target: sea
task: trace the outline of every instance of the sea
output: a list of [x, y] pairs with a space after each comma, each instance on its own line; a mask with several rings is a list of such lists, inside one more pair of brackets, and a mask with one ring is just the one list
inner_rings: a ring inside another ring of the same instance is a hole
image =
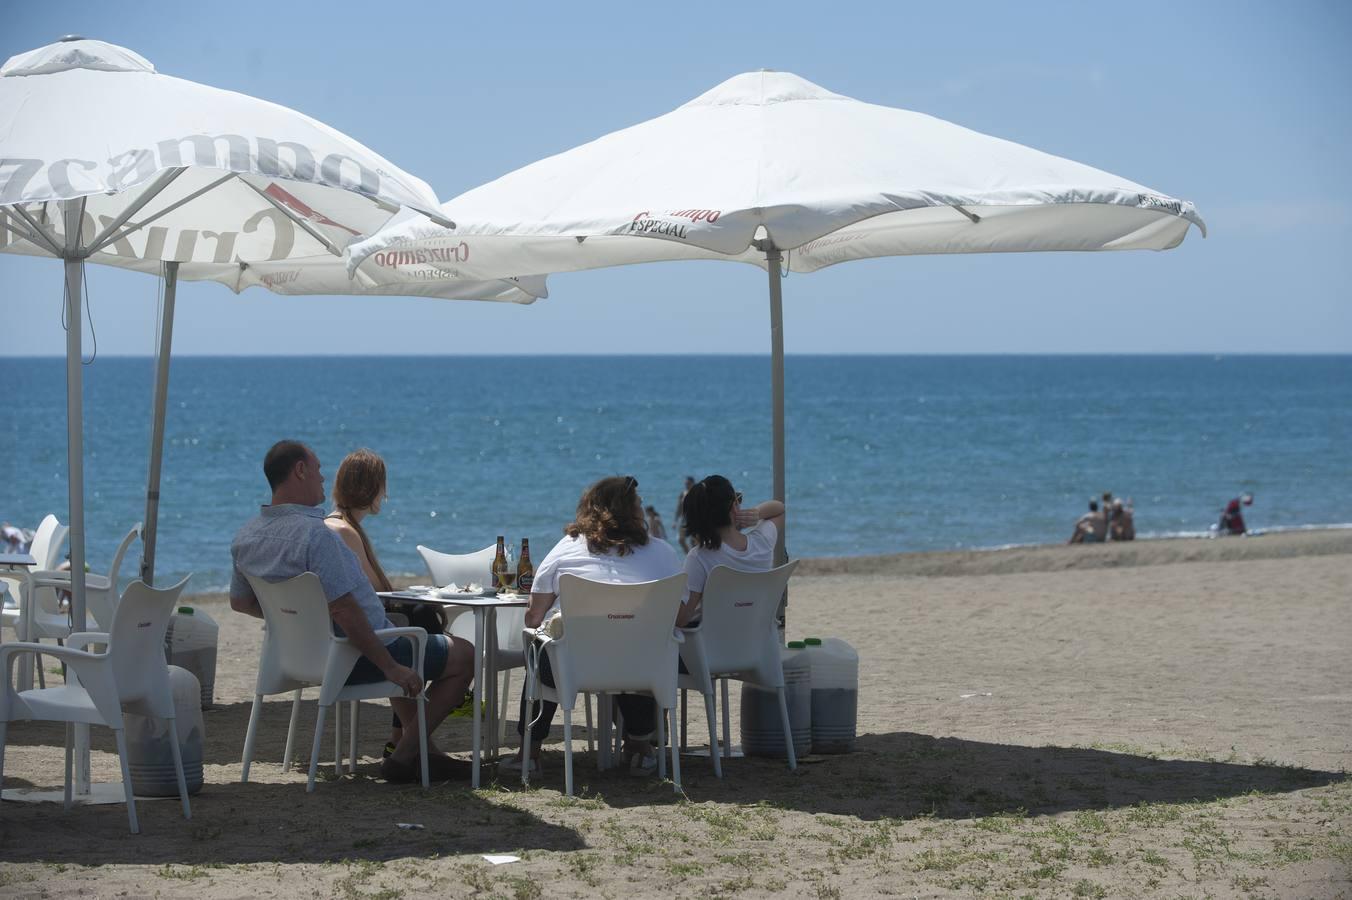
[[[1090, 499], [1107, 491], [1132, 501], [1139, 538], [1205, 537], [1229, 499], [1250, 491], [1256, 500], [1245, 512], [1250, 528], [1272, 531], [1352, 524], [1352, 356], [804, 356], [786, 358], [787, 540], [792, 556], [811, 557], [988, 548], [1064, 542]], [[191, 575], [190, 592], [223, 590], [229, 581], [231, 536], [269, 497], [260, 462], [274, 440], [299, 438], [317, 450], [330, 484], [343, 455], [361, 446], [376, 449], [388, 462], [389, 500], [366, 528], [387, 572], [422, 574], [418, 544], [447, 552], [476, 551], [503, 535], [517, 548], [526, 537], [537, 563], [560, 536], [585, 485], [602, 476], [632, 475], [670, 528], [685, 475], [725, 474], [751, 503], [772, 494], [771, 398], [769, 358], [745, 356], [476, 357], [181, 357], [171, 363], [156, 581]], [[119, 539], [143, 516], [154, 366], [149, 358], [98, 357], [84, 370], [87, 557], [93, 571], [106, 571]], [[4, 455], [0, 518], [31, 529], [49, 512], [68, 519], [64, 360], [56, 358], [0, 359]]]

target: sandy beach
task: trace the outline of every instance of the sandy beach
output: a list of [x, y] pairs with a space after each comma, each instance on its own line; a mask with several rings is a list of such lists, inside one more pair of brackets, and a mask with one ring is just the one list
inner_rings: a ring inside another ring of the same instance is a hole
[[[222, 624], [215, 707], [207, 712], [207, 782], [185, 823], [175, 802], [141, 802], [142, 835], [129, 835], [122, 805], [75, 809], [6, 803], [0, 811], [0, 896], [382, 897], [935, 897], [1340, 897], [1352, 889], [1352, 529], [1207, 540], [1179, 540], [804, 561], [791, 585], [788, 636], [838, 636], [855, 645], [861, 656], [859, 740], [852, 755], [808, 757], [796, 773], [774, 760], [732, 759], [718, 782], [704, 758], [684, 758], [684, 797], [659, 781], [597, 772], [593, 755], [577, 754], [578, 798], [564, 798], [560, 724], [539, 786], [524, 792], [512, 778], [473, 793], [463, 784], [435, 785], [429, 792], [379, 782], [376, 763], [388, 718], [377, 704], [365, 705], [359, 774], [305, 792], [303, 774], [279, 772], [288, 705], [280, 696], [267, 705], [251, 784], [239, 785], [240, 757], [261, 638], [259, 622], [231, 613], [221, 596], [195, 599]], [[10, 727], [4, 786], [61, 785], [60, 728], [22, 722]], [[108, 731], [95, 728], [94, 778], [112, 781], [118, 769]], [[436, 739], [453, 752], [468, 747], [468, 720], [451, 719]], [[690, 714], [692, 745], [705, 730], [697, 697]], [[315, 715], [312, 701], [302, 711], [302, 742], [307, 747]], [[495, 867], [481, 858], [490, 852], [518, 855], [522, 861]]]

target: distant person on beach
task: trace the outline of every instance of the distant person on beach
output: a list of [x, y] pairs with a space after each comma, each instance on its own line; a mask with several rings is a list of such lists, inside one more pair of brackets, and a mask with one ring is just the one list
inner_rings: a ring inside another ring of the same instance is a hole
[[1068, 543], [1072, 544], [1104, 542], [1107, 534], [1107, 518], [1105, 513], [1099, 509], [1098, 501], [1091, 498], [1089, 502], [1089, 511], [1078, 519]]
[[1246, 533], [1247, 529], [1242, 512], [1242, 506], [1251, 506], [1254, 499], [1252, 494], [1246, 492], [1239, 497], [1230, 500], [1221, 516], [1218, 527], [1221, 534], [1242, 535]]
[[[393, 587], [379, 561], [362, 524], [367, 515], [378, 515], [386, 496], [386, 467], [382, 458], [372, 450], [364, 448], [352, 452], [340, 463], [332, 491], [334, 510], [323, 521], [338, 536], [357, 558], [372, 588], [378, 592], [392, 591]], [[423, 628], [430, 635], [442, 635], [446, 628], [446, 619], [441, 609], [425, 604], [394, 604], [387, 608], [392, 617], [402, 617], [405, 624]], [[450, 636], [449, 654], [452, 667], [470, 669], [473, 663], [473, 645], [461, 639]], [[383, 751], [382, 759], [392, 755], [402, 736], [401, 721], [397, 709], [393, 714], [392, 734]]]
[[1133, 510], [1129, 497], [1125, 505], [1121, 498], [1117, 498], [1112, 501], [1112, 512], [1109, 524], [1109, 538], [1113, 541], [1133, 541], [1135, 537]]
[[690, 541], [685, 520], [684, 505], [687, 494], [695, 484], [694, 476], [686, 476], [683, 488], [678, 498], [674, 519], [674, 524], [678, 532], [678, 542], [683, 553], [690, 549]]
[[777, 500], [767, 500], [749, 509], [742, 508], [743, 497], [723, 475], [711, 475], [696, 484], [687, 492], [684, 503], [685, 520], [694, 546], [688, 552], [685, 564], [691, 621], [699, 616], [699, 605], [710, 572], [719, 565], [750, 572], [765, 571], [773, 567], [774, 551], [785, 521], [785, 505]]
[[[424, 680], [412, 668], [412, 642], [404, 637], [385, 644], [373, 632], [393, 627], [356, 554], [324, 523], [324, 479], [319, 460], [311, 449], [299, 441], [283, 440], [271, 447], [262, 466], [272, 492], [271, 503], [238, 531], [231, 545], [233, 564], [230, 601], [233, 610], [262, 619], [262, 610], [245, 574], [276, 583], [310, 571], [319, 577], [335, 632], [345, 636], [362, 654], [346, 683], [359, 684], [388, 680], [400, 686], [405, 696], [390, 700], [405, 723], [417, 723], [417, 710], [412, 698], [424, 691]], [[426, 722], [429, 736], [461, 701], [472, 677], [472, 662], [465, 664], [462, 654], [454, 654], [446, 635], [429, 633], [423, 660], [423, 674], [432, 683], [426, 687]], [[400, 742], [380, 767], [381, 776], [391, 783], [411, 783], [420, 779], [419, 738], [417, 726], [405, 727]], [[468, 765], [434, 749], [429, 737], [428, 774], [438, 781], [468, 775]]]
[[25, 549], [25, 542], [22, 530], [6, 521], [0, 524], [0, 539], [3, 543], [4, 550], [8, 553], [22, 553]]
[[1104, 491], [1101, 496], [1100, 507], [1105, 517], [1106, 525], [1105, 540], [1111, 539], [1112, 535], [1112, 526], [1114, 511], [1114, 499], [1111, 491]]
[[652, 537], [664, 540], [668, 538], [666, 529], [658, 511], [651, 504], [645, 507], [649, 533]]

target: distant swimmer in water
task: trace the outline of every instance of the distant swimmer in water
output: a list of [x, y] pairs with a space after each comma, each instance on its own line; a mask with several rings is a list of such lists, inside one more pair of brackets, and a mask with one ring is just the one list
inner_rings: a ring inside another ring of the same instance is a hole
[[1121, 498], [1117, 498], [1112, 501], [1112, 510], [1109, 527], [1109, 536], [1111, 541], [1127, 541], [1134, 540], [1135, 534], [1133, 515], [1133, 508], [1129, 498], [1125, 505]]
[[1246, 533], [1247, 529], [1242, 512], [1241, 506], [1251, 506], [1254, 499], [1252, 494], [1246, 492], [1239, 497], [1229, 501], [1218, 523], [1218, 529], [1221, 534], [1242, 535]]
[[1106, 512], [1099, 509], [1099, 505], [1097, 499], [1089, 499], [1089, 511], [1077, 520], [1073, 533], [1068, 542], [1071, 544], [1104, 542], [1107, 534], [1107, 519]]
[[647, 505], [645, 509], [648, 525], [649, 534], [653, 537], [659, 539], [666, 540], [668, 536], [662, 519], [655, 507], [651, 505]]

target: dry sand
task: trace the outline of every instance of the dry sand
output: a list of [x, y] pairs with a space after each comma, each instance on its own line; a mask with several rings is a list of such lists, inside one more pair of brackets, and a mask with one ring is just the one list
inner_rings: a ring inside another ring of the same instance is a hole
[[[578, 799], [562, 798], [562, 753], [547, 747], [543, 785], [524, 793], [511, 779], [475, 793], [456, 783], [426, 792], [379, 782], [374, 756], [383, 741], [386, 713], [372, 703], [363, 717], [363, 762], [355, 779], [327, 780], [307, 796], [302, 773], [279, 773], [287, 705], [282, 697], [267, 704], [252, 783], [237, 783], [259, 643], [258, 623], [231, 613], [219, 598], [201, 598], [222, 626], [216, 708], [208, 712], [207, 782], [185, 824], [174, 801], [141, 803], [143, 835], [130, 836], [122, 806], [76, 809], [6, 803], [0, 811], [0, 895], [45, 896], [565, 897], [682, 896], [1352, 897], [1352, 530], [1256, 537], [807, 561], [791, 585], [790, 633], [843, 636], [861, 651], [859, 749], [849, 756], [808, 758], [795, 774], [773, 760], [733, 759], [720, 783], [698, 756], [684, 759], [684, 798], [659, 782], [596, 771], [592, 755], [577, 754]], [[10, 727], [5, 787], [61, 783], [60, 729], [23, 722]], [[107, 731], [95, 729], [94, 777], [112, 781], [117, 770]], [[466, 722], [452, 719], [437, 739], [451, 749], [468, 745]], [[493, 868], [480, 856], [511, 852], [524, 861]], [[692, 744], [705, 728], [697, 701], [691, 711]], [[397, 831], [395, 822], [421, 822], [423, 831]], [[313, 703], [301, 720], [313, 729]]]

